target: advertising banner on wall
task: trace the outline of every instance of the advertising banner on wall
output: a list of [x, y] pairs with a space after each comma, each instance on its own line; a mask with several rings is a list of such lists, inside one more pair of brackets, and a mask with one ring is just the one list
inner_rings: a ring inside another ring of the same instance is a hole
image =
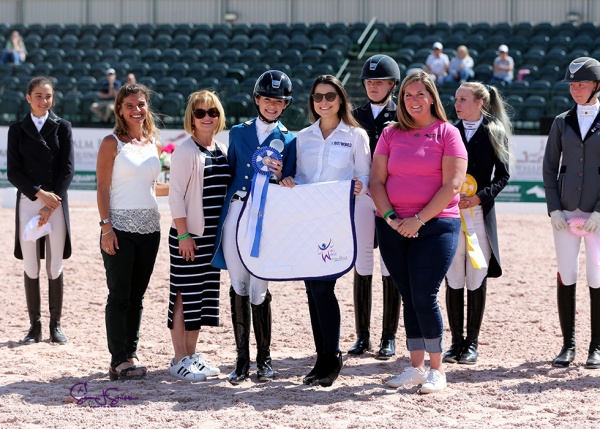
[[[547, 136], [518, 136], [514, 137], [515, 162], [511, 171], [511, 178], [508, 184], [498, 197], [496, 201], [507, 202], [545, 202], [542, 174], [542, 163]], [[71, 189], [84, 190], [94, 190], [96, 186], [96, 157], [102, 139], [112, 131], [108, 129], [81, 128], [74, 128], [73, 133], [75, 152], [75, 175]], [[8, 127], [0, 127], [0, 187], [6, 187], [11, 186], [7, 179], [6, 166], [7, 135]], [[171, 142], [177, 145], [188, 136], [184, 130], [167, 129], [161, 131], [161, 142], [165, 145]], [[217, 140], [225, 144], [228, 144], [228, 132], [224, 131], [217, 136]]]

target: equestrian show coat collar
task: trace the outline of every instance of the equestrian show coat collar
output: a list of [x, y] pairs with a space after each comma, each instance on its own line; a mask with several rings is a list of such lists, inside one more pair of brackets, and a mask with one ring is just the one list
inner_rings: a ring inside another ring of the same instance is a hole
[[[567, 112], [565, 116], [565, 120], [566, 124], [570, 126], [576, 133], [579, 137], [581, 134], [577, 113], [577, 104]], [[600, 111], [595, 118], [590, 129], [587, 133], [582, 141], [586, 141], [590, 136], [597, 132], [600, 128]]]
[[40, 144], [49, 149], [45, 137], [54, 134], [57, 127], [58, 128], [60, 119], [54, 112], [50, 111], [48, 117], [39, 133], [29, 113], [22, 119], [21, 123], [21, 127], [24, 132], [35, 141], [39, 142]]

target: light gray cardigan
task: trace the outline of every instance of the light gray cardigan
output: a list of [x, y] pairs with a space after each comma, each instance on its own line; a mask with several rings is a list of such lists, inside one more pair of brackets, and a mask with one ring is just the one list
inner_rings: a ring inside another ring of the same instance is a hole
[[[194, 141], [189, 136], [173, 152], [171, 160], [169, 188], [169, 202], [172, 219], [186, 218], [187, 228], [190, 233], [198, 236], [202, 236], [204, 229], [203, 202], [203, 193], [204, 171], [206, 154], [200, 150]], [[228, 152], [226, 147], [219, 142], [215, 142], [224, 155]], [[175, 227], [174, 220], [171, 227]]]

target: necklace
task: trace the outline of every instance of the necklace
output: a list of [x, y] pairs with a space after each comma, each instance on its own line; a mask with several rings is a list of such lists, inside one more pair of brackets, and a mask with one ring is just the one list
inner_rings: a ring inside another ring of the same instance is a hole
[[[216, 155], [216, 145], [211, 151], [208, 146], [203, 144], [203, 143], [198, 140], [197, 141], [195, 136], [191, 136], [192, 140], [200, 147], [198, 148], [202, 148], [209, 152], [209, 154], [213, 157], [217, 156]], [[209, 142], [212, 144], [213, 143], [213, 139]]]

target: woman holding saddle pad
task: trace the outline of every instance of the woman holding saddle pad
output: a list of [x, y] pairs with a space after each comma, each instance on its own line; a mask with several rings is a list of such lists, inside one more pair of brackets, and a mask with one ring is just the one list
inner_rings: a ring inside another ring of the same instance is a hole
[[[342, 180], [355, 180], [354, 195], [364, 195], [368, 188], [369, 174], [371, 159], [368, 136], [352, 115], [352, 107], [342, 83], [332, 75], [321, 75], [313, 83], [309, 105], [310, 119], [313, 124], [299, 132], [296, 144], [297, 151], [296, 178], [286, 177], [280, 182], [282, 186], [292, 187], [296, 184], [306, 184]], [[308, 303], [314, 340], [317, 353], [317, 360], [315, 366], [303, 379], [303, 383], [309, 385], [331, 386], [338, 376], [342, 367], [342, 357], [339, 345], [341, 318], [339, 304], [335, 295], [336, 278], [318, 280], [305, 280]]]
[[[504, 188], [509, 179], [509, 163], [512, 157], [509, 142], [511, 134], [511, 125], [501, 96], [496, 88], [476, 82], [468, 82], [461, 85], [456, 92], [455, 105], [457, 115], [460, 120], [456, 125], [466, 146], [469, 158], [465, 184], [471, 187], [465, 191], [461, 190], [461, 198], [459, 204], [463, 218], [463, 227], [460, 233], [457, 252], [446, 277], [446, 305], [449, 324], [452, 335], [452, 344], [444, 355], [443, 362], [467, 364], [475, 364], [478, 356], [478, 337], [485, 307], [487, 278], [499, 277], [503, 273], [500, 264], [494, 202], [495, 198]], [[463, 338], [464, 312], [464, 292], [465, 284], [467, 289], [467, 315], [466, 338]]]
[[[403, 80], [400, 90], [398, 108], [398, 122], [384, 130], [378, 142], [373, 158], [370, 191], [378, 211], [376, 227], [381, 253], [404, 304], [404, 318], [407, 342], [412, 364], [401, 375], [386, 382], [391, 387], [422, 384], [421, 393], [427, 393], [444, 389], [447, 385], [442, 363], [443, 322], [436, 296], [456, 251], [460, 224], [458, 202], [460, 188], [464, 180], [467, 164], [467, 152], [457, 129], [448, 122], [434, 82], [425, 71], [415, 71]], [[430, 371], [425, 367], [425, 351], [430, 355]]]

